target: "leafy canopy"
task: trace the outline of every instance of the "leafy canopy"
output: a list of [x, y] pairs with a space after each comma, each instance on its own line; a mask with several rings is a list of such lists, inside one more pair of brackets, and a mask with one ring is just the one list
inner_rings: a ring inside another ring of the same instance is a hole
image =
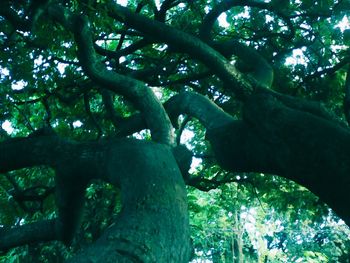
[[[220, 260], [227, 263], [233, 252], [232, 240], [241, 241], [246, 260], [253, 262], [266, 256], [272, 262], [336, 262], [348, 258], [350, 231], [331, 211], [306, 189], [280, 178], [258, 174], [238, 174], [228, 181], [227, 173], [215, 165], [210, 153], [210, 147], [204, 140], [204, 128], [195, 120], [185, 117], [182, 119], [183, 132], [182, 141], [195, 152], [199, 164], [192, 169], [192, 175], [204, 178], [197, 186], [202, 192], [189, 187], [189, 201], [191, 212], [193, 242], [195, 249], [195, 259]], [[0, 17], [0, 127], [1, 140], [17, 136], [25, 136], [37, 129], [49, 125], [61, 136], [83, 141], [113, 136], [123, 120], [137, 111], [132, 104], [121, 96], [110, 92], [90, 81], [85, 75], [77, 58], [77, 47], [71, 32], [56, 23], [46, 19], [45, 14], [31, 30], [19, 29], [7, 19]], [[279, 92], [322, 102], [341, 119], [347, 118], [343, 112], [344, 86], [346, 71], [345, 65], [349, 63], [350, 28], [348, 15], [350, 4], [347, 0], [271, 1], [236, 1], [242, 3], [223, 12], [211, 31], [213, 39], [219, 41], [235, 39], [255, 49], [273, 65], [275, 78], [272, 88]], [[240, 117], [241, 106], [226, 87], [200, 62], [192, 59], [190, 55], [176, 50], [176, 46], [169, 46], [110, 17], [104, 1], [65, 1], [65, 6], [73, 12], [86, 14], [94, 33], [95, 48], [101, 61], [110, 70], [141, 80], [154, 90], [163, 102], [178, 91], [191, 90], [208, 96], [233, 116]], [[12, 172], [0, 178], [0, 225], [12, 225], [31, 222], [41, 218], [49, 218], [55, 215], [55, 206], [51, 193], [54, 185], [52, 171], [41, 167]], [[114, 204], [119, 194], [110, 185], [94, 184], [87, 191], [87, 200], [95, 216], [86, 216], [82, 231], [70, 252], [58, 244], [28, 246], [35, 262], [49, 262], [55, 254], [63, 258], [84, 244], [93, 241], [110, 222], [110, 217], [120, 208]], [[204, 17], [219, 5], [218, 1], [130, 1], [126, 5], [132, 10], [193, 35], [200, 33]], [[19, 258], [27, 257], [29, 252], [24, 248], [18, 248], [0, 256], [1, 262], [14, 262]], [[43, 198], [39, 201], [21, 202], [12, 194], [13, 189], [20, 189], [26, 193], [33, 192]], [[27, 1], [10, 1], [13, 9], [18, 14], [24, 14], [29, 8]], [[251, 62], [245, 61], [240, 69], [249, 72]], [[133, 135], [139, 138], [149, 138], [147, 131]], [[230, 56], [232, 63], [240, 63], [238, 56]]]

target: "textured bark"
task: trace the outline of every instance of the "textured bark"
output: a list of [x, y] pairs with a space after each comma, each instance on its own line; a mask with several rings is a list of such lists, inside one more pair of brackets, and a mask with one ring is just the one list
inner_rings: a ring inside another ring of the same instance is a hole
[[[59, 210], [59, 220], [23, 226], [11, 231], [2, 231], [3, 249], [28, 243], [52, 240], [61, 240], [68, 243], [79, 225], [84, 191], [89, 181], [93, 179], [101, 179], [120, 187], [122, 195], [122, 210], [116, 221], [94, 245], [72, 258], [69, 262], [188, 262], [190, 256], [189, 229], [186, 190], [180, 170], [171, 148], [165, 145], [150, 142], [124, 139], [87, 143], [80, 143], [62, 140], [57, 136], [38, 136], [34, 137], [13, 139], [0, 144], [0, 161], [1, 173], [29, 166], [45, 164], [53, 167], [56, 172], [56, 200]], [[41, 226], [46, 226], [41, 230], [49, 232], [38, 235], [34, 232]], [[16, 242], [14, 233], [23, 233]], [[9, 161], [16, 159], [16, 163]]]
[[117, 147], [110, 148], [105, 166], [107, 179], [121, 187], [123, 208], [121, 213], [116, 221], [94, 245], [75, 257], [70, 262], [117, 262], [150, 262], [188, 262], [190, 249], [186, 193], [183, 181], [175, 160], [169, 148], [165, 146], [143, 142], [131, 143], [127, 141], [121, 141]]
[[43, 220], [45, 221], [40, 221], [30, 224], [23, 225], [19, 226], [3, 227], [0, 228], [0, 251], [6, 251], [14, 247], [24, 245], [41, 242], [51, 241], [57, 239], [56, 231], [55, 230], [56, 224], [56, 220]]
[[[69, 262], [188, 262], [190, 252], [187, 207], [185, 186], [180, 173], [187, 170], [189, 155], [178, 149], [174, 150], [167, 146], [174, 143], [173, 129], [167, 114], [158, 100], [146, 84], [129, 76], [122, 75], [110, 70], [97, 59], [92, 33], [87, 18], [64, 7], [48, 1], [47, 16], [73, 34], [77, 47], [79, 63], [88, 77], [98, 85], [125, 97], [141, 111], [135, 123], [137, 127], [150, 127], [153, 140], [162, 144], [129, 140], [113, 140], [90, 143], [81, 143], [65, 140], [57, 136], [37, 134], [31, 137], [13, 139], [0, 143], [0, 173], [38, 165], [48, 165], [56, 170], [56, 199], [59, 212], [59, 219], [8, 229], [1, 229], [0, 248], [5, 249], [27, 243], [52, 240], [60, 240], [69, 243], [79, 223], [85, 187], [93, 179], [103, 179], [121, 188], [123, 208], [116, 221], [95, 244], [73, 257]], [[144, 34], [147, 41], [167, 43], [171, 51], [182, 52], [203, 63], [208, 69], [208, 74], [215, 74], [227, 89], [226, 96], [234, 93], [238, 99], [245, 103], [243, 120], [235, 120], [207, 99], [193, 94], [181, 94], [170, 101], [167, 107], [170, 116], [186, 113], [198, 118], [207, 129], [207, 137], [211, 143], [219, 164], [225, 169], [235, 172], [261, 172], [275, 174], [293, 180], [311, 190], [331, 207], [350, 226], [350, 213], [347, 193], [350, 187], [350, 132], [310, 104], [301, 102], [270, 90], [265, 90], [266, 94], [254, 94], [262, 87], [270, 86], [273, 79], [272, 68], [258, 53], [249, 49], [234, 39], [219, 44], [210, 38], [212, 27], [220, 14], [236, 5], [246, 5], [276, 12], [283, 19], [283, 14], [277, 12], [271, 4], [258, 1], [240, 1], [231, 0], [223, 2], [207, 14], [200, 29], [199, 38], [160, 22], [165, 19], [165, 13], [159, 13], [158, 22], [118, 5], [113, 1], [107, 1], [106, 10], [109, 16]], [[27, 14], [16, 12], [7, 4], [1, 3], [0, 13], [16, 30], [31, 31], [36, 19]], [[252, 80], [235, 68], [227, 58], [233, 53], [247, 64], [255, 64], [251, 73], [255, 73]], [[289, 20], [284, 19], [291, 33], [285, 37], [292, 38], [295, 31]], [[349, 96], [349, 81], [347, 81], [346, 103]], [[181, 154], [187, 158], [174, 158], [174, 154]], [[127, 53], [141, 45], [130, 46]], [[124, 135], [127, 131], [120, 129], [119, 134]], [[187, 163], [183, 168], [182, 161]]]
[[350, 212], [348, 204], [348, 192], [350, 188], [350, 131], [334, 122], [309, 113], [287, 107], [271, 95], [253, 95], [245, 105], [244, 116], [243, 120], [232, 122], [223, 126], [208, 130], [207, 136], [212, 145], [219, 164], [228, 170], [236, 172], [259, 172], [275, 174], [292, 180], [309, 189], [325, 202], [350, 226]]
[[162, 105], [150, 88], [142, 82], [135, 79], [115, 72], [107, 69], [106, 66], [97, 59], [97, 55], [94, 48], [90, 25], [88, 19], [84, 16], [75, 14], [59, 5], [53, 5], [48, 7], [48, 12], [50, 16], [54, 21], [58, 22], [68, 30], [74, 33], [74, 37], [78, 47], [78, 57], [81, 65], [87, 75], [94, 81], [103, 87], [126, 97], [131, 102], [141, 111], [147, 124], [151, 131], [152, 137], [154, 141], [170, 145], [174, 143], [174, 136], [171, 123]]
[[191, 57], [200, 61], [205, 65], [223, 81], [227, 86], [231, 87], [236, 96], [241, 99], [245, 99], [255, 88], [247, 79], [246, 76], [242, 75], [225, 57], [195, 36], [191, 35], [160, 22], [152, 20], [144, 16], [131, 12], [129, 9], [114, 3], [110, 3], [108, 9], [109, 15], [117, 20], [122, 22], [131, 27], [136, 29], [150, 37], [151, 37], [167, 44], [176, 51], [189, 54]]
[[350, 211], [347, 204], [348, 196], [347, 192], [350, 188], [350, 130], [337, 120], [317, 103], [298, 99], [273, 93], [265, 93], [263, 90], [260, 94], [252, 95], [245, 104], [243, 118], [242, 120], [236, 120], [204, 96], [194, 93], [186, 92], [175, 96], [168, 101], [165, 106], [174, 123], [181, 113], [186, 113], [198, 119], [207, 129], [206, 137], [210, 141], [218, 163], [224, 168], [233, 172], [257, 172], [274, 174], [290, 179], [309, 189], [330, 206], [346, 223], [350, 226]]

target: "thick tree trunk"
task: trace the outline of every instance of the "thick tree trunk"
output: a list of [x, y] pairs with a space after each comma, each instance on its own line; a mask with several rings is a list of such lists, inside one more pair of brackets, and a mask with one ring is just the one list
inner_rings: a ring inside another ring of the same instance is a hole
[[313, 192], [331, 207], [349, 226], [350, 224], [349, 193], [350, 185], [350, 131], [336, 123], [310, 113], [288, 107], [272, 96], [264, 94], [253, 95], [245, 104], [243, 121], [233, 121], [229, 124], [208, 130], [207, 136], [211, 143], [219, 164], [230, 171], [257, 172], [276, 174], [292, 180], [306, 187]]
[[[51, 166], [56, 170], [57, 203], [59, 210], [59, 217], [57, 221], [50, 221], [45, 229], [48, 233], [42, 233], [38, 235], [29, 228], [39, 227], [39, 223], [13, 229], [2, 231], [4, 243], [0, 247], [4, 248], [44, 240], [58, 239], [69, 242], [79, 222], [80, 210], [82, 206], [85, 187], [91, 179], [101, 179], [112, 183], [120, 188], [122, 196], [122, 209], [114, 225], [110, 226], [102, 237], [94, 244], [72, 258], [68, 262], [188, 262], [191, 250], [190, 246], [188, 212], [185, 185], [179, 168], [171, 148], [165, 145], [150, 142], [134, 140], [115, 140], [87, 143], [80, 143], [62, 140], [57, 136], [38, 136], [26, 138], [11, 139], [0, 144], [0, 172], [4, 172], [30, 166], [43, 164]], [[16, 242], [14, 233], [21, 233], [22, 229], [27, 229], [23, 237]]]
[[162, 145], [145, 142], [123, 140], [109, 150], [104, 167], [108, 181], [120, 186], [122, 193], [122, 202], [123, 208], [114, 225], [110, 226], [102, 237], [90, 248], [86, 249], [68, 262], [188, 262], [190, 253], [188, 212], [185, 186], [175, 160], [169, 147]]

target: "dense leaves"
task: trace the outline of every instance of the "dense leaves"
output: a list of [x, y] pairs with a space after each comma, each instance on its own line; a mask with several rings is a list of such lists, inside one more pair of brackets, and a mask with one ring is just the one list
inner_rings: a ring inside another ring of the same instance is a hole
[[[188, 181], [188, 195], [192, 228], [193, 262], [204, 260], [211, 262], [350, 262], [350, 230], [331, 210], [314, 195], [299, 185], [276, 176], [257, 173], [234, 173], [225, 171], [217, 165], [210, 145], [205, 139], [205, 128], [196, 120], [188, 116], [181, 116], [176, 138], [193, 151], [195, 157]], [[218, 44], [233, 40], [257, 50], [274, 69], [274, 81], [271, 88], [277, 92], [323, 103], [332, 113], [333, 117], [346, 127], [347, 111], [346, 73], [350, 60], [350, 31], [349, 16], [350, 4], [349, 0], [287, 1], [172, 1], [139, 1], [131, 0], [126, 3], [129, 9], [194, 36], [204, 38], [209, 34], [208, 44], [220, 51]], [[89, 77], [83, 69], [77, 55], [77, 44], [74, 40], [74, 33], [44, 14], [31, 26], [18, 23], [0, 9], [0, 140], [4, 141], [12, 137], [26, 136], [43, 127], [52, 127], [60, 136], [81, 141], [97, 140], [123, 135], [123, 128], [129, 117], [139, 112], [137, 105], [119, 94], [112, 92]], [[242, 101], [238, 100], [234, 88], [227, 86], [204, 61], [173, 43], [165, 43], [147, 31], [137, 30], [131, 25], [117, 21], [107, 8], [108, 1], [61, 1], [61, 5], [74, 14], [84, 14], [92, 29], [94, 46], [99, 61], [111, 72], [131, 77], [143, 82], [152, 89], [162, 102], [183, 91], [194, 91], [210, 98], [236, 119], [241, 117]], [[96, 240], [113, 221], [119, 209], [119, 192], [112, 185], [96, 182], [86, 189], [86, 210], [82, 227], [70, 248], [65, 247], [59, 242], [32, 244], [2, 252], [0, 262], [61, 262], [79, 249]], [[53, 218], [57, 213], [52, 193], [55, 186], [53, 172], [46, 167], [35, 167], [6, 173], [0, 176], [0, 227], [8, 227]], [[242, 72], [249, 76], [254, 72], [254, 60], [247, 60], [231, 50], [226, 52], [223, 47], [220, 52]], [[30, 12], [31, 1], [7, 1], [0, 8], [8, 8], [24, 20]], [[133, 137], [150, 140], [150, 133], [146, 130], [140, 131], [136, 129]], [[218, 9], [212, 25], [208, 17]]]

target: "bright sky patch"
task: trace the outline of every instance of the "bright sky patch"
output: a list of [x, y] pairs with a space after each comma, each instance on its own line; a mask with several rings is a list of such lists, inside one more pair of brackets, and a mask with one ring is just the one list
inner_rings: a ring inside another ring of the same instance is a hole
[[73, 126], [74, 128], [78, 128], [82, 126], [84, 124], [79, 120], [73, 122]]
[[7, 120], [5, 120], [2, 124], [2, 129], [4, 130], [9, 134], [13, 133], [14, 132], [14, 128], [12, 126], [11, 122]]

